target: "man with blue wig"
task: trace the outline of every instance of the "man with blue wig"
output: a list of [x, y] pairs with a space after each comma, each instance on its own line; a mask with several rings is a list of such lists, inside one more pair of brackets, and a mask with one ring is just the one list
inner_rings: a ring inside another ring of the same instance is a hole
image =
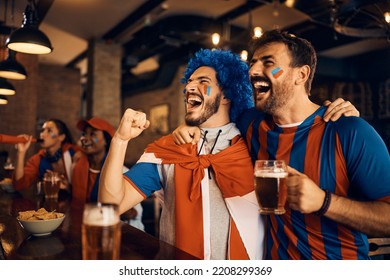
[[118, 203], [120, 212], [124, 212], [154, 193], [163, 200], [160, 222], [160, 239], [169, 243], [201, 259], [263, 259], [264, 225], [259, 213], [253, 186], [253, 166], [246, 145], [233, 121], [245, 110], [254, 106], [252, 99], [252, 89], [249, 81], [248, 66], [236, 55], [229, 51], [217, 50], [199, 50], [189, 62], [184, 74], [186, 110], [185, 121], [187, 125], [199, 126], [202, 134], [201, 141], [196, 145], [187, 144], [179, 146], [175, 144], [172, 135], [163, 137], [148, 146], [138, 162], [126, 173], [122, 176], [122, 167], [128, 143], [132, 138], [136, 137], [150, 125], [144, 113], [127, 109], [112, 140], [110, 148], [101, 176], [99, 195], [99, 201]]

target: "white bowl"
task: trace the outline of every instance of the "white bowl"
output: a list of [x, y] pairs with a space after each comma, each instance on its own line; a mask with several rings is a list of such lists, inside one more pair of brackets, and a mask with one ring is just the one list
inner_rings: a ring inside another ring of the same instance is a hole
[[63, 217], [54, 219], [42, 220], [20, 220], [18, 217], [17, 219], [23, 229], [35, 236], [44, 236], [49, 235], [60, 226], [63, 221], [65, 217], [65, 214]]

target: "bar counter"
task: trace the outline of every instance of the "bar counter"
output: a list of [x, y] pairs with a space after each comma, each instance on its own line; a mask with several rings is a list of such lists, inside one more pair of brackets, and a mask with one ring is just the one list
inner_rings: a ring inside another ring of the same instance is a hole
[[[0, 189], [0, 259], [4, 259], [15, 260], [19, 259], [68, 260], [81, 260], [81, 227], [83, 204], [79, 204], [73, 201], [64, 195], [60, 195], [58, 201], [46, 201], [42, 195], [35, 194], [32, 189], [25, 191], [12, 193], [8, 193]], [[122, 222], [122, 234], [120, 259], [127, 260], [195, 260], [197, 258], [177, 248], [159, 240], [153, 236], [129, 225]], [[59, 212], [65, 213], [66, 216], [63, 222], [51, 235], [42, 237], [31, 236], [21, 227], [16, 218], [19, 211], [36, 210], [42, 207], [49, 211], [55, 210]]]

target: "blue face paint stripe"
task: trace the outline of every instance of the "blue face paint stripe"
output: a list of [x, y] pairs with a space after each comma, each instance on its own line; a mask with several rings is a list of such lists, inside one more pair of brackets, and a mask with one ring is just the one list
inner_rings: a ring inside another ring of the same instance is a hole
[[207, 94], [206, 92], [207, 96], [210, 96], [211, 87], [209, 86], [207, 86]]
[[274, 75], [282, 69], [279, 67], [276, 68], [271, 71], [272, 75]]
[[94, 137], [93, 140], [95, 143], [98, 143], [99, 141], [98, 137]]

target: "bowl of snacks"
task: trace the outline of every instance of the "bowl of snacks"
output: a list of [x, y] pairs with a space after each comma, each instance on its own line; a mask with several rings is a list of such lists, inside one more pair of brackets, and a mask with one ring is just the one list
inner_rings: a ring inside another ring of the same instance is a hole
[[49, 235], [60, 226], [63, 221], [65, 217], [65, 214], [54, 211], [48, 212], [45, 208], [41, 208], [36, 210], [23, 211], [19, 212], [17, 219], [22, 228], [28, 232], [35, 236], [45, 236]]

